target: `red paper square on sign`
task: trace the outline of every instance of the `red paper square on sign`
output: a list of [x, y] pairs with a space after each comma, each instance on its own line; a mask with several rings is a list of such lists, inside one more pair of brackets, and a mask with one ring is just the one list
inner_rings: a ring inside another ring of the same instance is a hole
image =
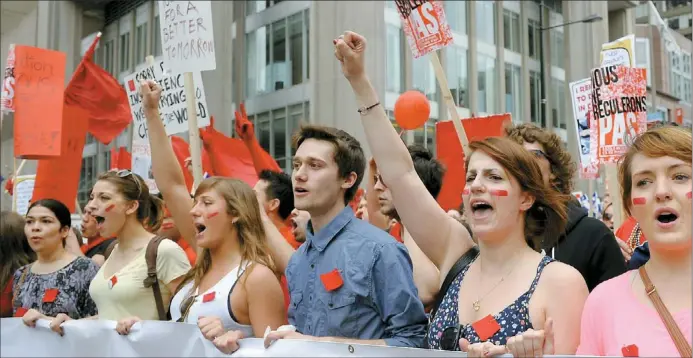
[[486, 341], [496, 333], [500, 330], [500, 326], [496, 320], [490, 315], [489, 315], [472, 324], [472, 327], [476, 332], [482, 342]]
[[19, 307], [16, 311], [14, 315], [14, 317], [16, 317], [20, 318], [24, 316], [28, 311], [27, 309], [23, 307]]
[[136, 90], [134, 82], [134, 80], [130, 80], [129, 82], [128, 80], [128, 86], [130, 91], [133, 92]]
[[339, 288], [343, 285], [343, 281], [341, 276], [338, 270], [335, 269], [331, 271], [320, 276], [322, 282], [325, 288], [328, 292], [333, 291]]
[[46, 303], [50, 303], [54, 302], [57, 297], [59, 290], [55, 288], [51, 288], [53, 289], [46, 289], [45, 294], [44, 292], [43, 302]]
[[204, 295], [203, 298], [202, 302], [205, 303], [212, 301], [216, 298], [215, 297], [216, 292], [211, 292]]

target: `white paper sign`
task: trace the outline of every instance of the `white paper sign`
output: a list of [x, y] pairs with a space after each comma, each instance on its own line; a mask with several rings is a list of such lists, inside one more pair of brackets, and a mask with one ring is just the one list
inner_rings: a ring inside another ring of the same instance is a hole
[[580, 151], [580, 158], [581, 176], [586, 176], [593, 177], [598, 174], [598, 164], [591, 159], [597, 157], [592, 155], [590, 143], [591, 135], [588, 118], [587, 119], [588, 107], [592, 100], [592, 86], [590, 77], [582, 80], [570, 83], [569, 85], [573, 107], [574, 119], [576, 122], [576, 133]]
[[212, 70], [216, 69], [215, 50], [212, 21], [211, 1], [158, 1], [161, 33], [161, 40], [164, 60], [174, 73], [180, 73]]
[[14, 183], [13, 192], [13, 197], [14, 211], [23, 216], [27, 214], [29, 205], [33, 195], [33, 191], [35, 182], [35, 175], [25, 175], [17, 177]]

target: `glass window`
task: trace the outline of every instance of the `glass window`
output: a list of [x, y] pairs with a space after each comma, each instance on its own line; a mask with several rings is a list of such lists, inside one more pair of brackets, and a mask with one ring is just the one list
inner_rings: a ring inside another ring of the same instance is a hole
[[495, 1], [476, 1], [475, 4], [476, 34], [478, 39], [489, 44], [495, 44]]
[[246, 15], [251, 15], [258, 12], [262, 11], [268, 7], [270, 2], [271, 1], [261, 0], [250, 0], [246, 1]]
[[447, 70], [446, 72], [449, 86], [456, 106], [461, 107], [469, 108], [468, 87], [468, 72], [467, 49], [453, 45], [446, 48], [447, 55], [446, 60]]
[[126, 33], [121, 35], [120, 36], [119, 46], [120, 58], [120, 66], [119, 71], [121, 72], [126, 71], [130, 71], [130, 51], [129, 53], [130, 47], [130, 33]]
[[540, 113], [540, 77], [538, 73], [530, 70], [529, 72], [530, 76], [530, 111], [531, 121], [537, 124], [541, 124]]
[[649, 39], [645, 38], [636, 38], [635, 47], [635, 51], [636, 67], [646, 69], [647, 85], [651, 87], [651, 75], [650, 60]]
[[413, 66], [413, 72], [412, 81], [414, 89], [418, 90], [426, 95], [429, 100], [436, 101], [437, 87], [437, 82], [433, 68], [428, 58], [425, 56], [417, 59], [413, 59], [412, 68]]
[[528, 32], [529, 52], [529, 56], [535, 59], [539, 59], [540, 34], [540, 27], [538, 21], [533, 20], [528, 18]]
[[506, 63], [505, 66], [505, 98], [506, 112], [511, 113], [512, 120], [519, 123], [523, 121], [522, 116], [523, 112], [521, 94], [521, 73], [520, 67]]
[[478, 98], [477, 109], [479, 112], [490, 113], [495, 113], [495, 86], [496, 80], [495, 59], [479, 53], [477, 59], [477, 63], [478, 73], [477, 71], [478, 85], [477, 92]]
[[145, 62], [145, 59], [148, 54], [146, 53], [148, 50], [147, 42], [148, 38], [148, 23], [144, 23], [136, 28], [136, 33], [135, 56], [135, 62], [138, 63]]
[[159, 20], [159, 16], [157, 15], [154, 20], [154, 31], [153, 35], [154, 43], [154, 48], [153, 48], [155, 56], [159, 56], [163, 54], [162, 48], [161, 37], [161, 33]]
[[[452, 31], [462, 34], [466, 34], [467, 32], [466, 14], [467, 6], [466, 1], [444, 1], [444, 6], [445, 16], [448, 23]], [[388, 3], [393, 1], [385, 1]]]
[[400, 28], [390, 25], [386, 25], [386, 44], [387, 48], [386, 57], [386, 90], [399, 93], [402, 92], [402, 80], [403, 82], [402, 61], [403, 56], [402, 47], [402, 36]]
[[269, 62], [269, 54], [268, 50], [269, 44], [269, 34], [267, 30], [267, 26], [263, 26], [246, 35], [246, 51], [248, 58], [246, 76], [247, 74], [246, 91], [248, 97], [253, 96], [267, 92], [266, 86], [267, 76], [266, 69]]
[[265, 149], [269, 153], [271, 153], [270, 144], [270, 112], [264, 112], [257, 115], [256, 118], [255, 130], [258, 141], [264, 150]]
[[291, 85], [297, 85], [303, 82], [303, 24], [303, 12], [292, 15], [289, 19], [289, 39], [290, 43], [289, 48], [289, 52], [291, 72], [290, 71], [291, 81]]
[[275, 91], [290, 87], [288, 78], [289, 72], [287, 60], [286, 25], [286, 18], [272, 23], [272, 66], [272, 87]]
[[513, 12], [506, 9], [504, 9], [504, 47], [509, 50], [516, 52], [521, 53], [521, 37], [519, 14]]
[[282, 108], [272, 112], [272, 118], [273, 146], [273, 150], [272, 154], [274, 158], [279, 159], [284, 159], [286, 156], [286, 142], [286, 109]]
[[554, 29], [555, 30], [550, 30], [551, 50], [551, 56], [550, 60], [552, 65], [560, 68], [564, 68], [564, 34]]
[[306, 51], [305, 50], [306, 68], [305, 72], [306, 74], [306, 79], [309, 79], [310, 70], [310, 41], [308, 40], [310, 37], [310, 13], [308, 10], [304, 10], [304, 17], [305, 33], [304, 40]]
[[113, 75], [115, 73], [114, 56], [114, 40], [109, 40], [111, 41], [107, 41], [104, 47], [104, 60], [103, 58], [104, 69]]

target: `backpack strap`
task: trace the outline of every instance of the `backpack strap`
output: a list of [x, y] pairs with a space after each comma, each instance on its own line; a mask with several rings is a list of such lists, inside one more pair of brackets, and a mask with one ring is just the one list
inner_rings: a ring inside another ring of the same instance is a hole
[[155, 236], [148, 244], [146, 249], [145, 258], [147, 266], [147, 276], [143, 282], [145, 287], [152, 287], [159, 319], [159, 320], [164, 321], [169, 320], [168, 314], [164, 307], [163, 299], [160, 284], [157, 275], [157, 269], [156, 265], [157, 261], [158, 248], [161, 242], [167, 238], [160, 236]]
[[474, 246], [464, 253], [452, 267], [446, 276], [438, 293], [434, 304], [430, 312], [430, 320], [432, 321], [444, 297], [453, 281], [466, 266], [467, 266], [478, 256], [479, 252], [478, 246]]
[[108, 245], [104, 252], [104, 260], [107, 260], [113, 251], [117, 242], [117, 240], [114, 240]]

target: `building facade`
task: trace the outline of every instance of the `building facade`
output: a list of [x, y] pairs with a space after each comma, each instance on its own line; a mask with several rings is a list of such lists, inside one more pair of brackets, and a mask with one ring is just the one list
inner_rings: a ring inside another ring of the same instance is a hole
[[[217, 70], [202, 73], [209, 110], [214, 116], [217, 129], [229, 135], [233, 134], [234, 109], [243, 101], [261, 144], [288, 172], [292, 153], [290, 136], [301, 123], [315, 123], [339, 127], [366, 143], [353, 94], [333, 55], [332, 40], [345, 30], [357, 31], [369, 39], [367, 70], [394, 125], [393, 110], [398, 94], [416, 88], [431, 100], [431, 118], [424, 128], [406, 133], [405, 141], [424, 145], [435, 151], [435, 122], [449, 119], [428, 57], [413, 59], [393, 1], [212, 1]], [[454, 35], [454, 43], [439, 53], [460, 117], [509, 112], [515, 121], [541, 123], [541, 110], [546, 112], [546, 127], [557, 132], [576, 159], [578, 151], [568, 84], [587, 77], [591, 68], [597, 66], [600, 45], [635, 31], [635, 1], [444, 1], [446, 16]], [[158, 5], [152, 0], [111, 1], [81, 0], [77, 1], [3, 1], [2, 52], [4, 60], [9, 43], [33, 45], [67, 52], [68, 73], [76, 66], [95, 32], [102, 31], [103, 36], [95, 57], [98, 63], [120, 80], [143, 64], [147, 54], [161, 55]], [[108, 169], [110, 162], [109, 148], [89, 137], [84, 152], [79, 200], [84, 203], [97, 174]], [[12, 119], [10, 114], [2, 128], [2, 175], [7, 177], [12, 167]], [[129, 145], [130, 129], [110, 146]], [[599, 15], [603, 21], [591, 23], [578, 22], [591, 15]], [[579, 23], [547, 30], [543, 28], [574, 21]], [[36, 168], [30, 163], [22, 173], [30, 173]], [[543, 49], [544, 67], [542, 72], [539, 57]], [[587, 191], [586, 183], [578, 182], [578, 188]], [[6, 26], [6, 11], [13, 21]], [[542, 74], [545, 90], [542, 102]]]

